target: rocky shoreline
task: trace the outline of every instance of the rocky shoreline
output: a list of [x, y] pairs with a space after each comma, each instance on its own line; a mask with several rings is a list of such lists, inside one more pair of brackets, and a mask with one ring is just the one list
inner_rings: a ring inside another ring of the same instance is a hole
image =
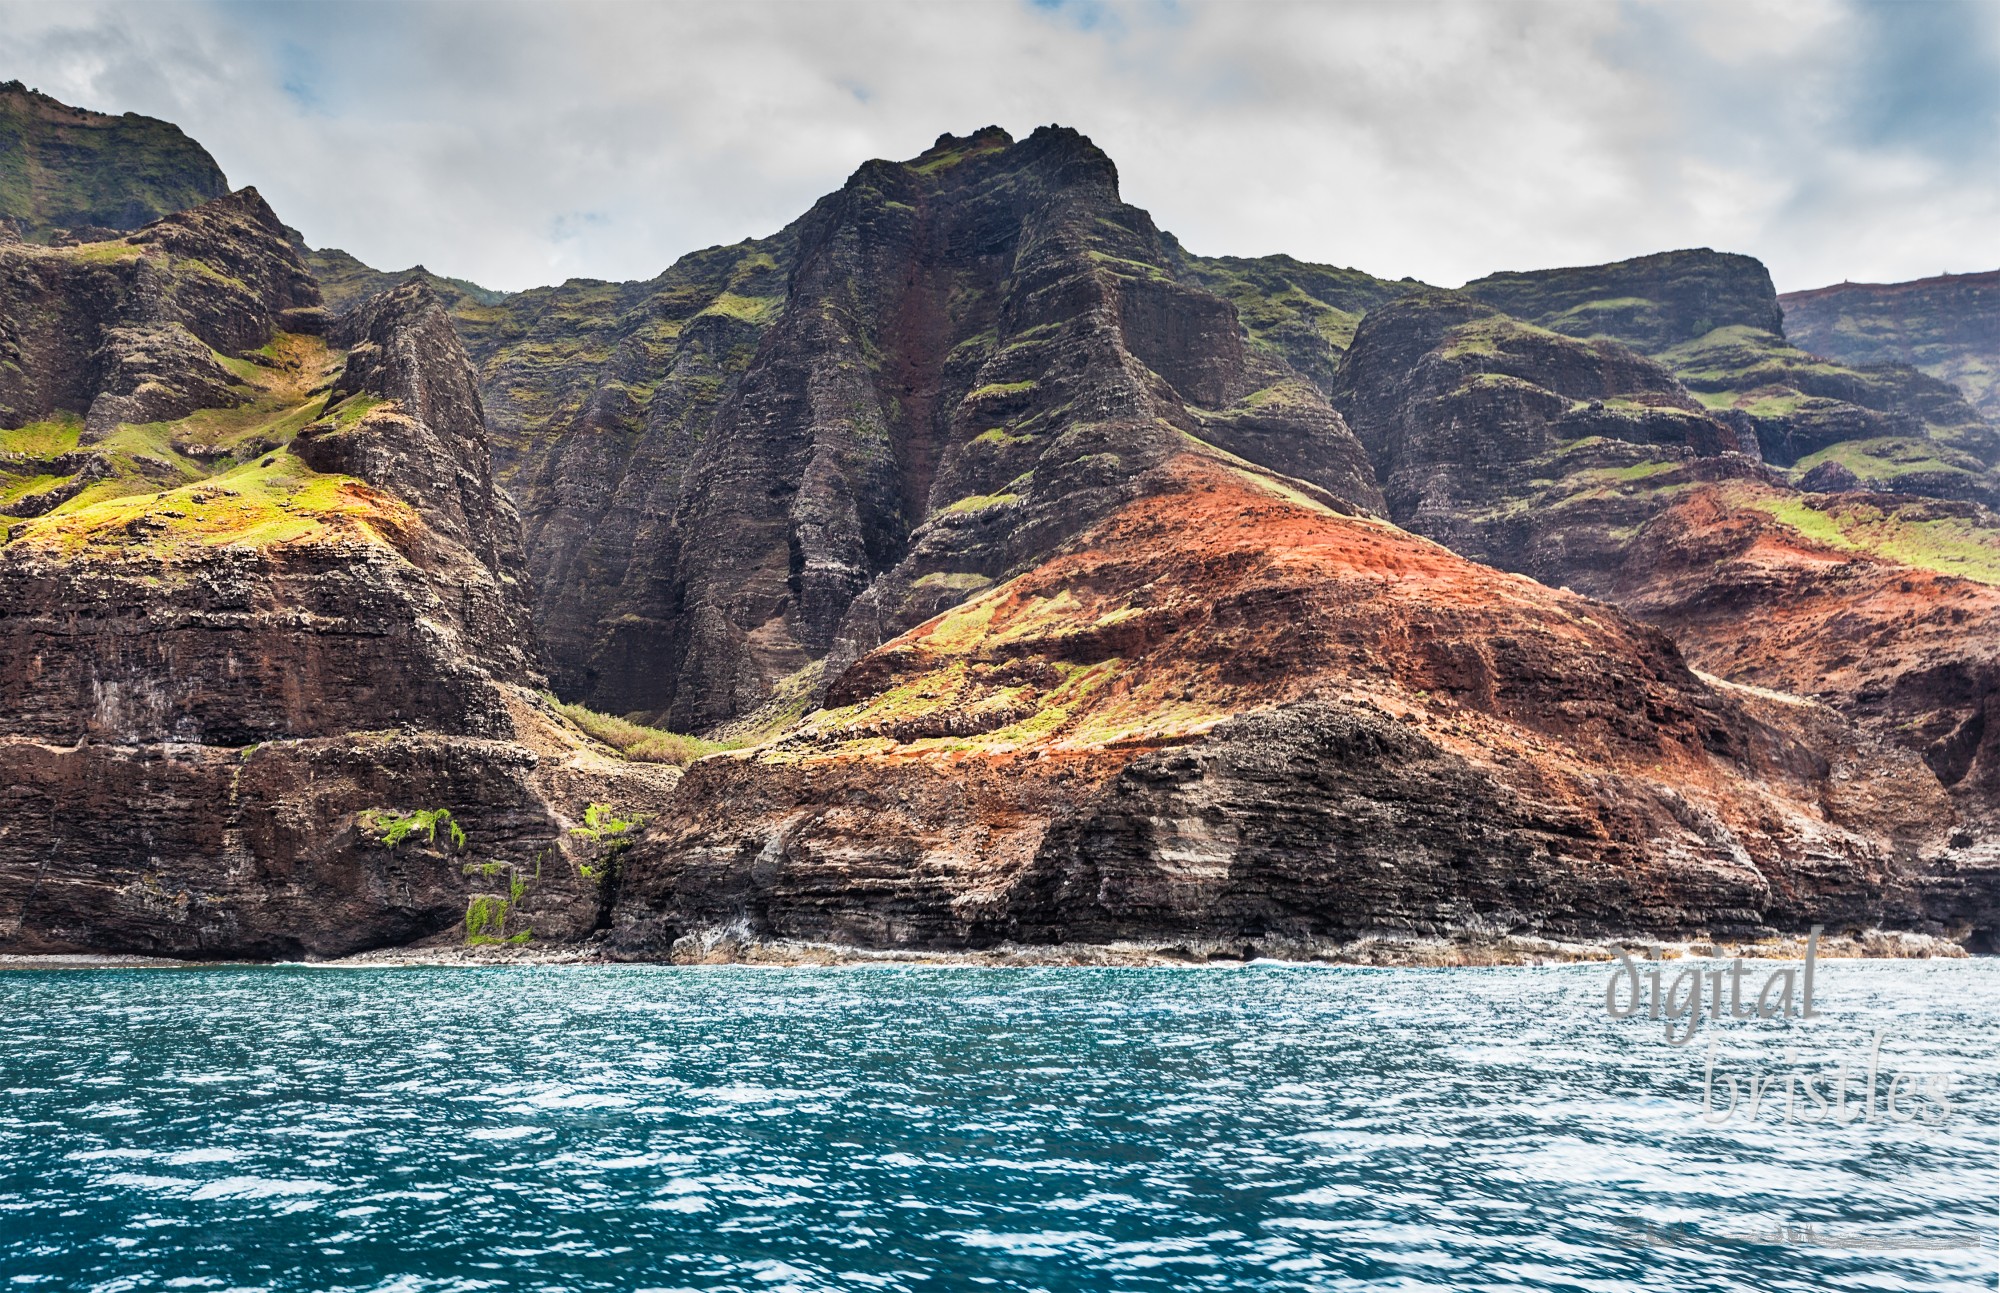
[[[1245, 943], [1240, 940], [1003, 945], [977, 950], [878, 949], [827, 943], [755, 939], [720, 930], [679, 940], [666, 958], [636, 958], [613, 955], [595, 941], [571, 946], [467, 946], [456, 941], [382, 948], [340, 957], [308, 961], [209, 961], [137, 956], [55, 955], [0, 955], [0, 970], [116, 969], [302, 965], [330, 968], [459, 968], [647, 964], [679, 968], [711, 966], [805, 967], [922, 966], [945, 968], [1223, 968], [1267, 964], [1392, 968], [1522, 967], [1612, 961], [1621, 950], [1669, 961], [1714, 958], [1793, 960], [1805, 956], [1805, 938], [1797, 936], [1748, 942], [1631, 939], [1573, 942], [1514, 936], [1468, 939], [1438, 939], [1377, 936], [1344, 941], [1314, 940]], [[1971, 960], [1974, 954], [1949, 939], [1897, 931], [1867, 930], [1820, 939], [1818, 957], [1837, 960]]]

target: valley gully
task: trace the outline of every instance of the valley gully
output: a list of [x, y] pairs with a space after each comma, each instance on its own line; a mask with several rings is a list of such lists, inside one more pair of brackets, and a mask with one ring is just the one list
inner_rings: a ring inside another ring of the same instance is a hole
[[1603, 995], [1606, 1014], [1616, 1022], [1640, 1017], [1662, 1023], [1664, 1040], [1672, 1047], [1688, 1046], [1707, 1022], [1751, 1020], [1772, 1022], [1785, 1029], [1781, 1069], [1770, 1070], [1756, 1057], [1735, 1061], [1717, 1055], [1719, 1038], [1711, 1034], [1703, 1059], [1700, 1122], [1720, 1126], [1742, 1114], [1745, 1122], [1755, 1122], [1767, 1107], [1777, 1122], [1833, 1127], [1881, 1123], [1944, 1124], [1956, 1111], [1949, 1094], [1954, 1074], [1909, 1066], [1885, 1072], [1882, 1051], [1889, 1029], [1875, 1029], [1859, 1054], [1800, 1061], [1792, 1021], [1819, 1019], [1815, 996], [1820, 926], [1814, 926], [1808, 939], [1804, 961], [1771, 969], [1753, 996], [1747, 996], [1746, 972], [1754, 987], [1755, 975], [1740, 958], [1681, 968], [1669, 985], [1663, 985], [1664, 963], [1650, 953], [1643, 967], [1623, 949]]

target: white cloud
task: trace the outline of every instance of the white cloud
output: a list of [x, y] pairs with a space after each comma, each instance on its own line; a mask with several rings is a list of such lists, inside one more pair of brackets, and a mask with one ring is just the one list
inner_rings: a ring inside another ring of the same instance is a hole
[[[505, 288], [571, 276], [648, 277], [691, 248], [772, 232], [871, 156], [910, 157], [938, 134], [997, 122], [1019, 134], [1053, 120], [1085, 130], [1119, 163], [1127, 197], [1201, 252], [1294, 255], [1451, 284], [1496, 269], [1597, 261], [1670, 247], [1712, 245], [1765, 257], [1782, 287], [2000, 266], [2000, 171], [1972, 128], [1957, 142], [1895, 130], [1896, 112], [1927, 121], [1922, 40], [1900, 61], [1871, 61], [1909, 22], [1869, 8], [1759, 4], [1266, 4], [1143, 0], [1048, 9], [1023, 3], [376, 5], [0, 3], [0, 77], [17, 76], [80, 106], [169, 117], [207, 145], [236, 184], [253, 183], [309, 238], [389, 268], [415, 262]], [[1938, 82], [1980, 111], [1979, 58], [2000, 66], [2000, 37]], [[1974, 45], [1993, 26], [1968, 19]]]

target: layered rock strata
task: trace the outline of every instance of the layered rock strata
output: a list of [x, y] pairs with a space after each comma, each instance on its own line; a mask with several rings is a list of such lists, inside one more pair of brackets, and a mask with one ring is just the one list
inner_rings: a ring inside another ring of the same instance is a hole
[[[122, 951], [194, 956], [322, 956], [460, 930], [472, 938], [581, 937], [599, 921], [606, 848], [600, 831], [575, 834], [593, 800], [626, 812], [657, 801], [674, 773], [629, 766], [587, 740], [542, 700], [515, 516], [492, 484], [479, 398], [449, 320], [421, 284], [383, 296], [336, 329], [336, 347], [281, 325], [318, 322], [312, 280], [262, 204], [246, 192], [152, 226], [97, 257], [90, 248], [26, 252], [58, 284], [109, 284], [102, 293], [52, 291], [72, 314], [74, 350], [26, 367], [20, 387], [57, 416], [6, 433], [19, 438], [75, 436], [75, 493], [8, 525], [0, 575], [0, 949]], [[144, 382], [128, 390], [133, 364], [83, 366], [101, 385], [73, 389], [75, 355], [99, 353], [130, 328], [179, 329], [180, 344], [148, 347]], [[232, 315], [216, 307], [207, 282], [216, 264], [230, 267], [228, 293], [261, 304]]]
[[1890, 924], [1978, 937], [1995, 919], [1990, 874], [1958, 875], [1948, 799], [1920, 760], [1809, 702], [1754, 693], [1690, 673], [1669, 639], [1603, 605], [1476, 565], [1380, 522], [1347, 515], [1283, 480], [1185, 452], [1148, 474], [1145, 494], [1079, 536], [1060, 555], [866, 654], [833, 685], [826, 709], [759, 750], [694, 764], [666, 821], [635, 850], [614, 916], [613, 945], [627, 956], [687, 955], [720, 938], [940, 948], [1122, 939], [1312, 940], [1373, 934], [1598, 936], [1633, 931], [1753, 935], [1815, 923]]
[[1703, 406], [1669, 370], [1612, 341], [1580, 342], [1510, 318], [1457, 294], [1413, 295], [1369, 314], [1348, 353], [1334, 397], [1380, 471], [1390, 517], [1480, 560], [1609, 599], [1670, 631], [1696, 665], [1727, 677], [1822, 700], [1925, 758], [1975, 833], [1989, 832], [1999, 810], [1988, 716], [2000, 691], [1993, 644], [2000, 641], [2000, 518], [1975, 502], [1880, 493], [1828, 471], [1804, 478], [1771, 469], [1737, 411]]
[[[1857, 365], [1795, 344], [1768, 274], [1754, 258], [1699, 250], [1664, 253], [1609, 265], [1493, 275], [1466, 285], [1463, 292], [1527, 322], [1578, 338], [1615, 340], [1666, 363], [1703, 404], [1754, 431], [1766, 461], [1802, 474], [1830, 465], [1879, 491], [2000, 503], [2000, 426], [1974, 408], [1959, 389], [1903, 362], [1870, 362]], [[1870, 360], [1897, 359], [1898, 355], [1870, 354]]]
[[[644, 713], [686, 730], [741, 722], [779, 694], [808, 694], [849, 660], [970, 593], [1025, 567], [1130, 497], [1130, 482], [1173, 451], [1183, 433], [1302, 478], [1366, 507], [1380, 503], [1366, 459], [1311, 378], [1330, 369], [1329, 343], [1365, 304], [1403, 290], [1348, 270], [1191, 258], [1119, 195], [1113, 163], [1075, 131], [1046, 127], [1021, 142], [993, 128], [940, 141], [908, 163], [873, 162], [775, 237], [696, 253], [648, 284], [571, 283], [486, 306], [461, 296], [453, 309], [495, 416], [498, 474], [521, 501], [536, 597], [558, 691], [610, 711]], [[1248, 333], [1227, 293], [1282, 278], [1290, 295]]]
[[[590, 944], [627, 956], [680, 958], [740, 939], [939, 949], [1143, 941], [1247, 950], [1369, 938], [1765, 937], [1811, 927], [1904, 929], [1990, 947], [1996, 926], [1994, 607], [2000, 529], [1982, 506], [1999, 437], [1955, 392], [1915, 370], [1834, 364], [1791, 346], [1760, 265], [1704, 252], [1485, 280], [1455, 294], [1290, 260], [1194, 257], [1119, 197], [1116, 168], [1080, 134], [946, 136], [908, 163], [874, 162], [773, 237], [695, 253], [646, 284], [573, 283], [509, 296], [307, 250], [250, 189], [96, 241], [0, 244], [0, 950], [314, 957], [408, 942]], [[677, 770], [626, 763], [570, 722], [625, 741], [700, 743], [552, 702], [544, 678], [565, 696], [744, 746]]]
[[1847, 283], [1780, 296], [1787, 334], [1810, 351], [1853, 365], [1908, 364], [1958, 388], [1988, 421], [2000, 423], [2000, 270], [1981, 273], [1948, 275], [1899, 284]]

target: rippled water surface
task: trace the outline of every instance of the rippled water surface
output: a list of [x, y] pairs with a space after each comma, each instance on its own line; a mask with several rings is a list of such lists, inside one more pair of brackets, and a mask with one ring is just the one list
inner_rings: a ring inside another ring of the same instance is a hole
[[1892, 1122], [1879, 1083], [1875, 1121], [1784, 1125], [1780, 1078], [1756, 1123], [1701, 1124], [1706, 1039], [1671, 1049], [1650, 1021], [1607, 1019], [1602, 968], [1408, 971], [1267, 966], [1207, 970], [695, 969], [649, 968], [64, 970], [0, 973], [0, 1277], [19, 1287], [78, 1289], [1451, 1289], [1994, 1289], [2000, 1188], [2000, 963], [1821, 964], [1818, 1020], [1714, 1024], [1716, 1075], [1758, 1066], [1830, 1072], [1835, 1056], [1866, 1066], [1873, 1029], [1887, 1027], [1880, 1068], [1952, 1073], [1942, 1102], [1901, 1096]]

